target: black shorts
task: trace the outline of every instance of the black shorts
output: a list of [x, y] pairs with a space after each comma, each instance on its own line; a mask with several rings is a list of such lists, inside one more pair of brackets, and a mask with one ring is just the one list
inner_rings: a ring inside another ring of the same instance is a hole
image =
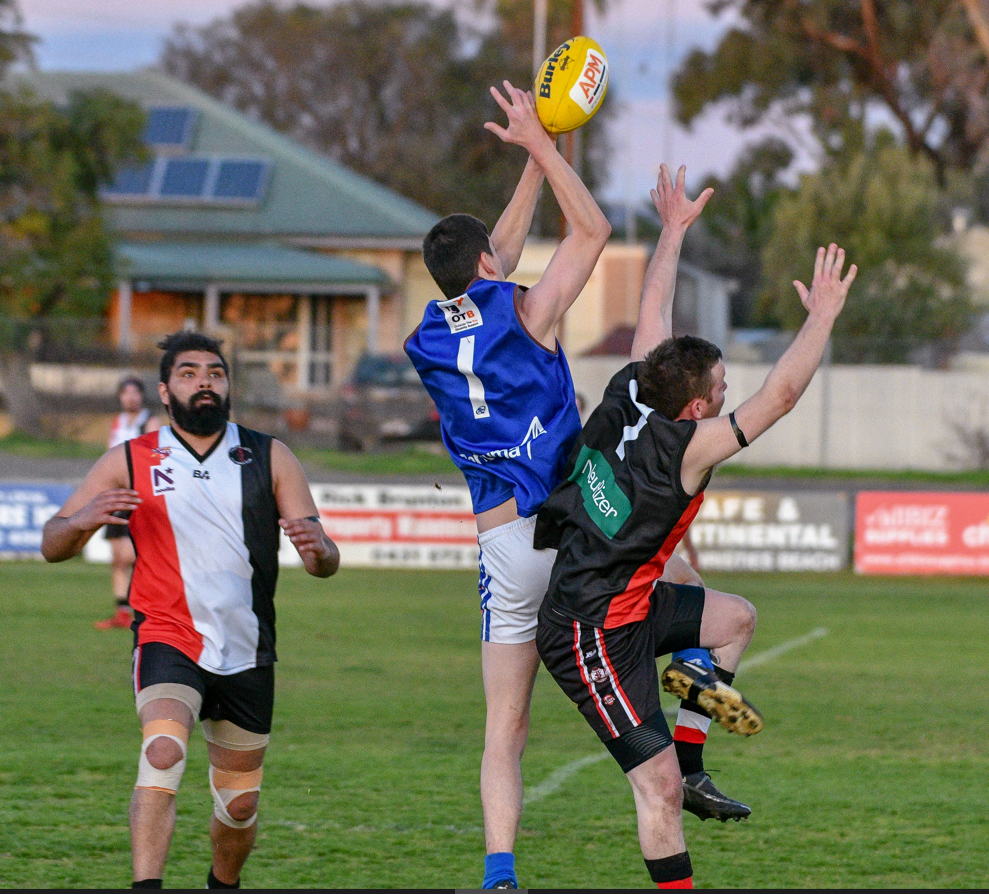
[[254, 668], [230, 675], [218, 675], [203, 669], [177, 649], [167, 644], [152, 642], [136, 647], [134, 655], [134, 677], [135, 695], [148, 686], [165, 683], [180, 684], [195, 689], [204, 698], [199, 719], [226, 720], [249, 732], [266, 735], [271, 731], [274, 696], [274, 666]]
[[106, 540], [112, 540], [126, 538], [130, 536], [129, 525], [123, 525], [107, 524], [104, 528], [104, 536]]
[[703, 587], [657, 583], [652, 595], [648, 616], [642, 621], [611, 628], [598, 628], [563, 616], [546, 601], [540, 610], [536, 641], [540, 657], [560, 687], [573, 702], [626, 772], [666, 748], [673, 741], [660, 706], [657, 657], [684, 649], [697, 648], [705, 599]]

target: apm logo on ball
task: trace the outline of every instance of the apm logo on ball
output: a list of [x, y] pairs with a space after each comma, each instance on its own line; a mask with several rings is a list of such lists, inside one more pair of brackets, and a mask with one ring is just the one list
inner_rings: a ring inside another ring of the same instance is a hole
[[582, 108], [588, 116], [592, 113], [604, 95], [604, 89], [607, 85], [608, 75], [607, 59], [592, 47], [588, 47], [581, 76], [577, 82], [570, 90], [570, 98]]

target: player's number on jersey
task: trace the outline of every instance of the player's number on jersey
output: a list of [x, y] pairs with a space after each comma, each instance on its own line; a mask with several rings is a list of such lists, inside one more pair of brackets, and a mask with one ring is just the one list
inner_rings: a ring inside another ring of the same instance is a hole
[[474, 358], [475, 336], [471, 335], [461, 339], [459, 343], [457, 362], [458, 371], [466, 378], [468, 386], [468, 394], [472, 407], [473, 415], [476, 420], [490, 418], [483, 384], [473, 370]]

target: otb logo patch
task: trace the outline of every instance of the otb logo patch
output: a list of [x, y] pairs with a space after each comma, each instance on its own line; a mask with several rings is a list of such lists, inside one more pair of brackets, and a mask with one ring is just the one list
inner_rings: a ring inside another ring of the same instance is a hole
[[153, 496], [160, 496], [168, 492], [172, 492], [176, 490], [174, 482], [174, 471], [172, 467], [163, 468], [160, 466], [154, 466], [150, 468]]
[[230, 449], [229, 454], [229, 458], [236, 464], [242, 466], [249, 464], [253, 461], [253, 453], [250, 448], [239, 445]]
[[446, 320], [452, 334], [456, 334], [482, 325], [483, 321], [481, 314], [475, 303], [468, 295], [464, 294], [454, 299], [438, 302], [438, 306], [443, 310]]

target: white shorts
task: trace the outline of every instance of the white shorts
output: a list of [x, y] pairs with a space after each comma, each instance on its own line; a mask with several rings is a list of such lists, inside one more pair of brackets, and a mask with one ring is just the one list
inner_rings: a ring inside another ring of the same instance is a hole
[[536, 550], [532, 547], [535, 517], [518, 519], [485, 532], [477, 536], [480, 549], [479, 566], [479, 588], [482, 623], [481, 635], [482, 641], [504, 644], [520, 644], [535, 640], [538, 610], [548, 588], [552, 568], [557, 554], [556, 549]]

